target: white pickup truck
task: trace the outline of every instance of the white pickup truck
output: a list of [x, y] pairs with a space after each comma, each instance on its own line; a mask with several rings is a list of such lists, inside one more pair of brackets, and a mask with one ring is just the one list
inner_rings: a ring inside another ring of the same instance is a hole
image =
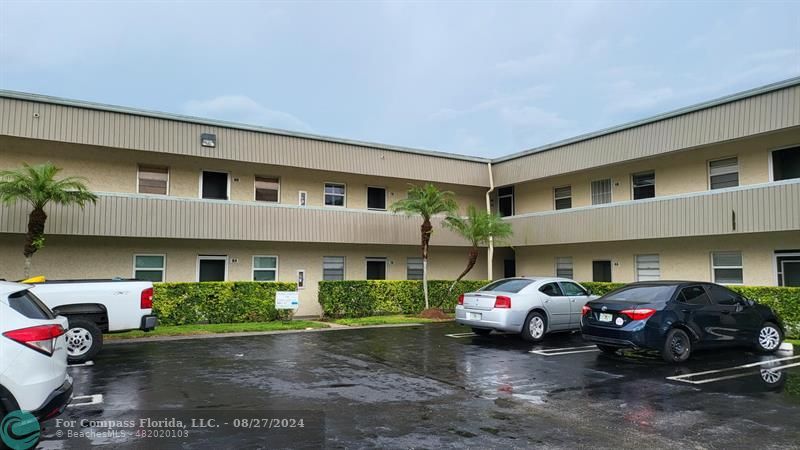
[[150, 331], [156, 327], [156, 317], [152, 314], [153, 286], [151, 282], [125, 279], [109, 279], [107, 280], [49, 280], [34, 284], [32, 290], [54, 313], [68, 318], [69, 329], [66, 334], [68, 359], [70, 363], [81, 363], [91, 359], [98, 353], [102, 346], [102, 334], [134, 330]]

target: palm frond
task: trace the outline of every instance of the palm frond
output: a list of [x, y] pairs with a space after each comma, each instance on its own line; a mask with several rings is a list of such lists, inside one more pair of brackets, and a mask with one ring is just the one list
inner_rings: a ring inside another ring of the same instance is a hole
[[469, 206], [467, 210], [467, 217], [462, 217], [451, 215], [445, 219], [444, 225], [460, 235], [475, 247], [489, 244], [489, 239], [493, 239], [497, 243], [503, 242], [514, 234], [511, 225], [502, 219], [499, 215], [479, 210], [474, 206]]
[[391, 211], [397, 213], [404, 213], [408, 215], [418, 215], [429, 221], [432, 216], [439, 214], [453, 214], [457, 209], [457, 204], [455, 200], [454, 195], [451, 191], [442, 191], [432, 184], [429, 183], [422, 186], [411, 185], [407, 198], [394, 202], [390, 207]]
[[48, 161], [47, 163], [32, 166], [26, 163], [21, 169], [0, 172], [0, 201], [11, 204], [21, 200], [29, 202], [36, 208], [42, 208], [50, 202], [67, 205], [76, 204], [82, 207], [89, 203], [95, 203], [97, 198], [85, 185], [86, 179], [79, 177], [67, 177], [59, 180], [55, 178], [60, 169]]

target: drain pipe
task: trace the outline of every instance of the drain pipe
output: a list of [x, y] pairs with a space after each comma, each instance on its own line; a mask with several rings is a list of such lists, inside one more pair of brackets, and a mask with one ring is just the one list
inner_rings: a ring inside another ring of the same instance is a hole
[[[493, 239], [494, 238], [490, 237], [488, 245], [487, 254], [487, 270], [488, 280], [493, 280], [493, 254], [494, 252]], [[489, 178], [489, 189], [486, 193], [486, 209], [487, 213], [491, 214], [491, 209], [490, 194], [493, 192], [494, 188], [492, 168], [491, 162], [487, 162], [487, 166]]]

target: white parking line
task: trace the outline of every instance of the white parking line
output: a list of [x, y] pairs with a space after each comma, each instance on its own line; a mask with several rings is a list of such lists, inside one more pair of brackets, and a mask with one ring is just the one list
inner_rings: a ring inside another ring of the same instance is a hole
[[460, 333], [446, 334], [445, 336], [453, 338], [463, 338], [477, 336], [477, 334], [470, 332], [466, 332], [468, 333]]
[[87, 361], [85, 362], [80, 364], [76, 364], [68, 365], [69, 368], [80, 367], [84, 367], [93, 366], [95, 362], [91, 361]]
[[556, 356], [572, 354], [581, 353], [601, 351], [595, 346], [591, 345], [589, 346], [571, 347], [561, 348], [557, 348], [537, 350], [532, 350], [528, 352], [531, 353], [543, 356]]
[[695, 381], [690, 379], [699, 376], [728, 372], [757, 367], [772, 370], [780, 370], [800, 366], [800, 362], [798, 362], [771, 367], [763, 367], [764, 365], [783, 361], [791, 361], [800, 359], [800, 356], [793, 356], [789, 357], [779, 358], [720, 369], [680, 375], [668, 377], [665, 379], [692, 384], [703, 384], [752, 375], [752, 372], [739, 374], [729, 375]]
[[94, 394], [92, 395], [77, 396], [73, 397], [73, 401], [67, 407], [87, 406], [92, 405], [99, 404], [103, 403], [103, 394]]

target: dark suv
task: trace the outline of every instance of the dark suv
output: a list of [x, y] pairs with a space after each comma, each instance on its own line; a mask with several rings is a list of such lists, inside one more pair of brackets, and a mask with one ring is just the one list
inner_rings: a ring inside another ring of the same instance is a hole
[[676, 281], [634, 282], [587, 303], [582, 312], [581, 327], [584, 339], [597, 345], [602, 352], [613, 353], [622, 348], [658, 350], [667, 362], [681, 362], [687, 360], [694, 349], [727, 346], [749, 346], [766, 353], [773, 352], [779, 348], [784, 335], [782, 324], [772, 310], [740, 295], [723, 286], [706, 282]]

